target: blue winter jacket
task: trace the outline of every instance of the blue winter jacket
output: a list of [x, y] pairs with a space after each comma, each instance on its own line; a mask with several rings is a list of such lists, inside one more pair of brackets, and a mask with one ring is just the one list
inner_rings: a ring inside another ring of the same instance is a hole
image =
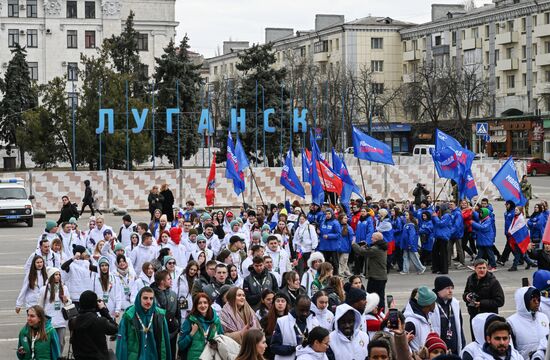
[[432, 221], [434, 225], [434, 235], [435, 239], [442, 239], [447, 241], [451, 238], [452, 230], [452, 217], [448, 214], [444, 214], [441, 218], [436, 215], [432, 216]]
[[418, 252], [418, 243], [419, 235], [415, 225], [412, 223], [406, 223], [403, 229], [403, 249], [406, 250], [414, 252]]
[[473, 220], [472, 224], [472, 228], [476, 235], [476, 246], [493, 246], [495, 238], [495, 234], [493, 231], [493, 222], [490, 216], [487, 217], [478, 222]]
[[372, 242], [372, 236], [374, 232], [374, 227], [373, 220], [371, 216], [367, 216], [367, 218], [363, 221], [360, 220], [357, 225], [356, 230], [356, 235], [355, 233], [357, 243], [364, 241], [368, 244], [370, 245]]
[[504, 216], [504, 233], [507, 239], [508, 237], [508, 231], [514, 218], [515, 213], [515, 209], [511, 209], [513, 210], [505, 211]]
[[494, 209], [492, 205], [490, 204], [489, 203], [487, 208], [490, 212], [490, 216], [492, 221], [492, 228], [493, 232], [495, 235], [496, 237], [496, 218], [494, 213]]
[[346, 224], [345, 226], [347, 226], [348, 230], [348, 234], [349, 235], [345, 236], [341, 234], [340, 236], [338, 250], [339, 253], [350, 253], [351, 251], [351, 245], [353, 241], [354, 235], [353, 228], [352, 230], [351, 226]]
[[316, 223], [318, 227], [319, 226], [321, 225], [325, 218], [325, 213], [319, 209], [316, 213], [310, 211], [307, 216], [307, 219], [311, 225], [312, 224]]
[[464, 224], [461, 210], [457, 208], [451, 212], [452, 222], [453, 223], [452, 230], [452, 234], [451, 238], [456, 239], [461, 239], [464, 235]]
[[433, 247], [434, 240], [433, 227], [433, 223], [430, 221], [421, 222], [423, 223], [419, 225], [419, 233], [420, 235], [425, 234], [427, 237], [427, 241], [421, 244], [421, 248], [427, 251], [432, 251]]
[[383, 234], [383, 237], [387, 244], [395, 240], [393, 227], [392, 226], [390, 219], [386, 218], [384, 218], [378, 225], [377, 230]]
[[401, 248], [401, 249], [405, 248], [404, 240], [402, 236], [403, 229], [405, 222], [403, 216], [399, 216], [395, 218], [391, 218], [391, 222], [394, 233], [394, 237], [396, 241], [396, 247]]
[[[322, 223], [320, 227], [320, 233], [319, 240], [318, 251], [338, 251], [341, 234], [341, 227], [337, 220], [333, 218], [329, 219], [330, 220], [325, 219]], [[325, 235], [328, 237], [325, 240]]]
[[530, 235], [532, 239], [540, 240], [541, 239], [545, 229], [546, 224], [545, 217], [544, 213], [541, 212], [536, 215], [532, 214], [527, 223], [530, 231]]

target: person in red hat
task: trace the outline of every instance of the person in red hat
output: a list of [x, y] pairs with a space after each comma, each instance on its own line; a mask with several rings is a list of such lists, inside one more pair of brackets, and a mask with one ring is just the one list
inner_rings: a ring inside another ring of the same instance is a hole
[[447, 348], [446, 344], [440, 337], [436, 332], [430, 332], [427, 337], [424, 346], [427, 351], [427, 357], [421, 356], [423, 358], [431, 360], [440, 355], [447, 354]]

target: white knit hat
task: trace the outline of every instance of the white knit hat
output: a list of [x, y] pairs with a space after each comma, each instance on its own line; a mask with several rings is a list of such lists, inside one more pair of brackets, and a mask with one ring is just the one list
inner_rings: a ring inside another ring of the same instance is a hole
[[377, 293], [373, 292], [374, 293], [367, 293], [367, 302], [364, 313], [367, 314], [371, 312], [378, 306], [380, 299], [379, 295]]
[[49, 280], [54, 274], [61, 271], [58, 268], [54, 267], [47, 267], [47, 276]]
[[307, 262], [308, 267], [311, 268], [314, 261], [321, 260], [321, 262], [325, 262], [325, 260], [324, 255], [320, 252], [312, 252]]

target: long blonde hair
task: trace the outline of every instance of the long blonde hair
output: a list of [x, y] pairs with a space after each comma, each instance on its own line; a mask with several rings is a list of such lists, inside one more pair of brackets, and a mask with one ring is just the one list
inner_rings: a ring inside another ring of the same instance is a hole
[[227, 302], [231, 307], [235, 315], [240, 315], [245, 325], [251, 325], [256, 315], [246, 300], [241, 312], [237, 307], [236, 300], [238, 290], [239, 291], [245, 291], [241, 288], [237, 287], [233, 287], [227, 292], [226, 296]]

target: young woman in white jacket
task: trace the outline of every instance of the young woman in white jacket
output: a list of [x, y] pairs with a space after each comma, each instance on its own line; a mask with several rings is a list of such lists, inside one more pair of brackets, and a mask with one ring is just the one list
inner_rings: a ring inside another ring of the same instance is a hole
[[136, 276], [128, 264], [128, 260], [125, 255], [118, 255], [116, 258], [116, 270], [114, 273], [115, 277], [118, 279], [122, 293], [121, 306], [120, 304], [121, 312], [124, 312], [127, 308], [133, 304], [131, 296], [131, 292], [135, 282]]
[[118, 278], [110, 272], [110, 267], [109, 258], [102, 256], [98, 262], [98, 272], [92, 275], [92, 289], [98, 296], [98, 298], [103, 300], [111, 315], [116, 318], [120, 317], [123, 294], [120, 282]]
[[53, 267], [47, 268], [48, 282], [40, 291], [38, 301], [38, 305], [44, 309], [46, 315], [51, 318], [51, 326], [56, 329], [60, 343], [61, 353], [63, 353], [67, 323], [62, 314], [62, 308], [72, 303], [68, 295], [70, 290], [62, 283], [60, 269]]
[[143, 287], [150, 286], [154, 281], [154, 268], [152, 262], [146, 262], [142, 264], [141, 272], [135, 281], [131, 291], [131, 302], [133, 303], [136, 296]]
[[327, 293], [323, 290], [318, 290], [320, 291], [316, 292], [312, 299], [311, 307], [311, 311], [315, 314], [315, 317], [319, 323], [319, 325], [327, 329], [332, 329], [334, 319], [334, 315], [329, 309], [329, 298]]
[[328, 360], [326, 353], [329, 348], [329, 340], [330, 342], [329, 334], [329, 330], [321, 326], [317, 326], [311, 330], [304, 343], [298, 346], [296, 350], [296, 360]]
[[296, 253], [302, 253], [301, 257], [298, 263], [298, 273], [303, 274], [306, 268], [306, 265], [311, 254], [318, 246], [318, 236], [314, 226], [309, 223], [305, 214], [301, 213], [298, 219], [298, 226], [295, 231], [293, 239], [293, 242]]
[[37, 254], [32, 260], [31, 267], [29, 271], [24, 278], [22, 287], [18, 297], [17, 296], [15, 312], [18, 314], [23, 306], [27, 309], [34, 305], [38, 305], [38, 299], [41, 288], [45, 286], [48, 280], [46, 269], [43, 258]]

